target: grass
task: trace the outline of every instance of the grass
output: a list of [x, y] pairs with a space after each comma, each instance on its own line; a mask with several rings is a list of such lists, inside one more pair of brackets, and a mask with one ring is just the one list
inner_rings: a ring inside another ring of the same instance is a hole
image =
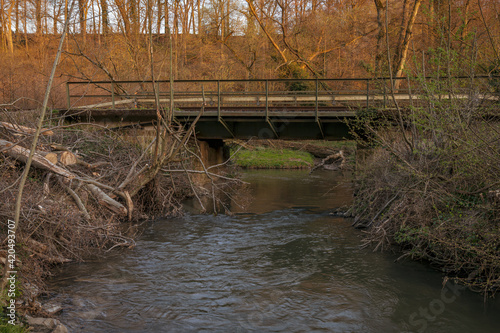
[[334, 149], [344, 149], [342, 150], [351, 149], [355, 150], [357, 145], [356, 141], [350, 140], [333, 141], [323, 140], [303, 140], [301, 141], [290, 141], [293, 142], [302, 143], [316, 145], [314, 146], [328, 147]]
[[309, 168], [314, 165], [314, 159], [312, 155], [306, 152], [286, 149], [275, 149], [260, 147], [256, 147], [256, 150], [240, 150], [233, 158], [233, 163], [243, 168], [262, 169], [300, 169]]

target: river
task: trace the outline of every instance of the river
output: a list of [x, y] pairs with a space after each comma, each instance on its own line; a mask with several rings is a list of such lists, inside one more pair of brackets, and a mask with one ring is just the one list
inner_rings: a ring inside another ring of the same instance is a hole
[[191, 213], [179, 218], [152, 221], [147, 224], [134, 249], [118, 250], [88, 262], [65, 265], [49, 283], [55, 301], [65, 307], [59, 318], [72, 332], [441, 332], [498, 332], [500, 305], [497, 299], [484, 302], [483, 297], [453, 283], [442, 286], [442, 274], [424, 264], [413, 262], [395, 262], [397, 256], [389, 253], [376, 253], [360, 248], [362, 232], [351, 227], [351, 220], [333, 216], [331, 210], [351, 203], [353, 190], [342, 173], [322, 171], [310, 175], [305, 171], [267, 170], [244, 172], [244, 179], [251, 183], [252, 201], [244, 208], [233, 206], [234, 215], [202, 215]]

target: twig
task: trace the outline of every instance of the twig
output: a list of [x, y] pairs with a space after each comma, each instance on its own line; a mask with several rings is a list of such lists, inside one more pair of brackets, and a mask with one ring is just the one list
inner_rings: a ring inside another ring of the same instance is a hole
[[88, 221], [92, 220], [85, 206], [82, 202], [80, 198], [75, 191], [73, 191], [70, 187], [65, 185], [63, 180], [59, 177], [57, 177], [57, 179], [62, 188], [71, 196], [84, 216], [84, 218]]

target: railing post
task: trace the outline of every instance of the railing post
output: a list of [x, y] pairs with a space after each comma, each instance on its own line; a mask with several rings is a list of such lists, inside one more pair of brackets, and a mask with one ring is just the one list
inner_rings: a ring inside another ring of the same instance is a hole
[[66, 82], [66, 86], [67, 102], [67, 106], [68, 110], [71, 108], [70, 95], [69, 82]]
[[367, 84], [366, 90], [367, 89], [366, 95], [367, 93], [367, 98], [366, 102], [367, 104], [366, 106], [368, 109], [369, 105], [369, 86], [370, 82], [367, 78], [366, 82]]
[[221, 81], [217, 80], [217, 106], [218, 114], [217, 112], [218, 121], [220, 121], [221, 117], [221, 93], [220, 82]]
[[268, 81], [266, 78], [265, 83], [265, 95], [266, 93], [265, 102], [265, 116], [267, 122], [269, 118], [269, 103], [268, 105], [269, 97], [269, 92]]
[[115, 109], [115, 102], [114, 87], [114, 81], [111, 81], [111, 90], [112, 104], [112, 108]]
[[318, 78], [316, 78], [315, 83], [315, 121], [318, 122], [319, 116], [318, 112], [319, 108], [318, 104], [319, 90], [319, 82]]
[[386, 81], [387, 80], [383, 79], [383, 93], [384, 95], [383, 100], [383, 104], [385, 110], [386, 107], [386, 100], [387, 92], [386, 85]]

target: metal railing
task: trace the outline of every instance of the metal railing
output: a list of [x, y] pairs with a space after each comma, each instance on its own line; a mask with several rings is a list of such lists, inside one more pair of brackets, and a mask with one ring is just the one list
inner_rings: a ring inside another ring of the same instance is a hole
[[[120, 105], [132, 104], [135, 106], [155, 103], [155, 89], [158, 93], [160, 103], [169, 105], [171, 88], [173, 92], [175, 106], [187, 105], [199, 106], [203, 103], [216, 107], [218, 118], [221, 118], [221, 108], [229, 106], [264, 106], [266, 120], [269, 116], [270, 108], [274, 107], [292, 105], [303, 105], [314, 106], [315, 118], [318, 119], [320, 106], [332, 106], [339, 102], [367, 108], [374, 107], [387, 108], [390, 101], [394, 99], [407, 99], [422, 92], [418, 87], [423, 86], [416, 80], [433, 80], [445, 86], [450, 79], [465, 81], [464, 85], [469, 87], [478, 80], [482, 80], [482, 85], [491, 91], [491, 80], [500, 80], [499, 76], [482, 76], [468, 77], [464, 76], [449, 78], [445, 77], [435, 78], [397, 78], [393, 81], [389, 78], [342, 78], [320, 79], [278, 79], [226, 80], [174, 80], [172, 88], [170, 80], [146, 81], [89, 81], [67, 82], [66, 87], [68, 109], [77, 108], [110, 108], [115, 109]], [[445, 92], [441, 89], [439, 93], [439, 98], [451, 98], [452, 91]], [[393, 90], [391, 82], [399, 81], [399, 87], [397, 91]], [[470, 88], [464, 89], [463, 98], [470, 96]], [[93, 102], [92, 104], [82, 103], [83, 100]], [[457, 96], [457, 89], [452, 93]], [[202, 97], [202, 89], [205, 93]]]

